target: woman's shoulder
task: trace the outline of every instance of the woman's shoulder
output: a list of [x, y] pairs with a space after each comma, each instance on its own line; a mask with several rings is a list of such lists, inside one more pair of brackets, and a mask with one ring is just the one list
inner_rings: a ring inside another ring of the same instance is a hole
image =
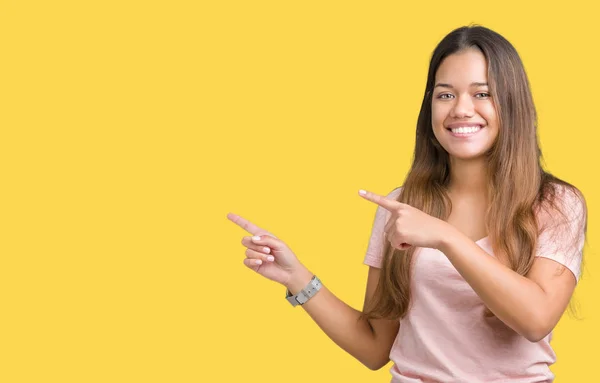
[[400, 195], [402, 190], [402, 186], [395, 187], [392, 191], [387, 194], [386, 198], [397, 200]]
[[566, 223], [577, 221], [585, 221], [587, 214], [587, 205], [583, 193], [577, 187], [562, 181], [550, 183], [545, 187], [538, 206], [538, 218], [542, 221], [550, 220], [555, 223], [561, 222]]
[[547, 185], [542, 196], [542, 205], [548, 208], [568, 209], [571, 208], [583, 208], [586, 204], [583, 193], [575, 186], [563, 181], [558, 182], [552, 182]]

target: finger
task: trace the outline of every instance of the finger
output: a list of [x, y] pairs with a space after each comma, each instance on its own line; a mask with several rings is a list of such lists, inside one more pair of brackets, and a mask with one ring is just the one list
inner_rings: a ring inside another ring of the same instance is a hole
[[390, 233], [390, 229], [391, 229], [395, 222], [395, 219], [390, 219], [386, 224], [384, 228], [384, 233]]
[[242, 241], [241, 243], [246, 247], [261, 253], [268, 254], [272, 253], [271, 252], [271, 248], [267, 247], [268, 246], [254, 244], [251, 239], [251, 237], [243, 237]]
[[247, 249], [244, 254], [249, 258], [266, 262], [273, 262], [274, 260], [274, 256], [256, 251], [251, 249]]
[[398, 249], [405, 250], [412, 246], [411, 245], [400, 240], [397, 240], [394, 232], [388, 233], [386, 230], [383, 234], [385, 240], [389, 241], [392, 247]]
[[272, 253], [277, 250], [281, 250], [286, 246], [283, 242], [276, 238], [269, 235], [260, 235], [251, 237], [251, 242], [257, 245], [266, 246], [270, 248]]
[[[262, 261], [248, 258], [245, 258], [243, 262], [247, 267], [255, 271], [257, 271], [261, 265], [262, 263]], [[257, 264], [257, 261], [261, 262], [259, 263], [261, 264]]]
[[411, 245], [406, 243], [402, 243], [399, 245], [395, 247], [401, 250], [406, 250], [411, 247]]
[[391, 212], [396, 209], [403, 205], [399, 202], [377, 194], [375, 193], [363, 190], [359, 190], [359, 195], [368, 200], [375, 203], [380, 206]]
[[384, 231], [390, 235], [395, 228], [399, 223], [399, 218], [400, 218], [397, 212], [394, 212], [391, 216], [386, 223], [384, 227]]
[[238, 215], [232, 213], [228, 213], [227, 218], [245, 230], [251, 234], [256, 235], [260, 235], [269, 234], [269, 232], [263, 229], [244, 218]]
[[404, 250], [405, 250], [411, 247], [411, 245], [400, 240], [392, 239], [394, 240], [390, 240], [391, 246], [397, 249]]

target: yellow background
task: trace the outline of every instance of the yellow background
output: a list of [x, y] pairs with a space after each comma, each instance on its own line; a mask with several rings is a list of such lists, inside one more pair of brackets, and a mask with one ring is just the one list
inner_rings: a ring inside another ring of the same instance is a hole
[[362, 263], [376, 207], [357, 196], [360, 187], [385, 194], [402, 182], [411, 160], [415, 127], [431, 52], [442, 37], [458, 26], [476, 22], [500, 32], [518, 48], [529, 74], [539, 115], [541, 143], [549, 170], [582, 189], [590, 206], [586, 270], [576, 295], [582, 320], [563, 317], [552, 340], [559, 359], [553, 369], [559, 382], [598, 382], [597, 347], [600, 342], [600, 311], [597, 304], [600, 195], [598, 168], [598, 10], [589, 3], [574, 1], [557, 5], [519, 1], [484, 2], [228, 1], [19, 1], [0, 2], [0, 182], [0, 382], [388, 382], [389, 366], [372, 373], [332, 343], [300, 308], [293, 309], [284, 299], [284, 288], [261, 278], [243, 266], [242, 231], [225, 218], [230, 211], [244, 216], [280, 236], [335, 294], [355, 308], [362, 305], [367, 269]]

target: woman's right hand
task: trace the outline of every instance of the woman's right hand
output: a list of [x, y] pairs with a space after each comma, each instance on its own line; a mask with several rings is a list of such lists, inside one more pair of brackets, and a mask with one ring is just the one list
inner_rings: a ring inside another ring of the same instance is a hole
[[279, 283], [287, 287], [296, 274], [306, 273], [306, 269], [299, 261], [296, 256], [287, 245], [272, 234], [237, 215], [230, 213], [226, 216], [230, 220], [251, 234], [252, 236], [243, 237], [242, 244], [246, 247], [244, 263], [245, 265], [259, 274], [269, 279]]

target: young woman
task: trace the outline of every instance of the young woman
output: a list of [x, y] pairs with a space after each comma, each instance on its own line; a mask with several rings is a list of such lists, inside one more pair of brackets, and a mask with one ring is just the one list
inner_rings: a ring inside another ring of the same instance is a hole
[[284, 242], [235, 214], [227, 217], [255, 236], [243, 238], [242, 243], [247, 249], [244, 264], [259, 274], [287, 287], [290, 302], [300, 304], [331, 339], [369, 368], [378, 370], [392, 360], [392, 382], [552, 382], [554, 377], [548, 367], [557, 360], [550, 345], [551, 333], [567, 307], [579, 277], [587, 221], [586, 206], [582, 194], [573, 186], [547, 173], [540, 164], [541, 154], [537, 139], [537, 117], [527, 77], [522, 63], [514, 47], [502, 36], [479, 25], [455, 29], [439, 43], [432, 55], [425, 92], [417, 124], [414, 161], [404, 183], [386, 196], [360, 191], [362, 197], [378, 205], [365, 261], [370, 266], [363, 311], [355, 310], [334, 296], [296, 257]]

